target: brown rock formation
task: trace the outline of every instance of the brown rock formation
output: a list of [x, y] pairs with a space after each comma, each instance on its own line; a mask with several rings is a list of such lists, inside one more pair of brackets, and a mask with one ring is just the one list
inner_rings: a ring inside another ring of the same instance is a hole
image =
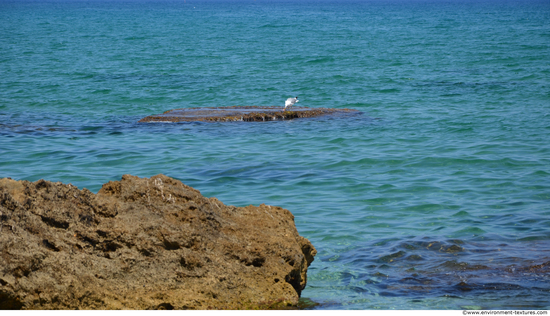
[[0, 179], [0, 309], [232, 309], [279, 308], [297, 304], [301, 291], [306, 286], [306, 271], [317, 251], [309, 241], [298, 234], [294, 224], [294, 217], [288, 210], [267, 205], [240, 207], [226, 206], [215, 198], [206, 198], [198, 191], [162, 174], [146, 179], [124, 174], [121, 181], [106, 183], [97, 194], [68, 185], [41, 180], [35, 182]]
[[201, 121], [211, 122], [222, 121], [250, 121], [259, 122], [263, 121], [286, 120], [300, 118], [316, 117], [326, 115], [342, 115], [359, 114], [363, 112], [351, 109], [318, 108], [298, 107], [294, 107], [284, 112], [282, 107], [264, 106], [231, 106], [229, 107], [214, 107], [192, 108], [176, 109], [167, 111], [162, 114], [147, 116], [138, 122], [168, 122]]

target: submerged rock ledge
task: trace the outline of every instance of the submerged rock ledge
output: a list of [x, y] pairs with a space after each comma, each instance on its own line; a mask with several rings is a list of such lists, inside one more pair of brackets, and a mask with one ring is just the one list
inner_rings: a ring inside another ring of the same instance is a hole
[[316, 117], [326, 115], [360, 114], [361, 112], [357, 110], [349, 109], [320, 108], [294, 107], [288, 111], [283, 111], [282, 107], [254, 106], [232, 106], [228, 107], [214, 107], [192, 108], [176, 109], [167, 111], [162, 114], [147, 116], [138, 122], [172, 122], [195, 121], [262, 121], [285, 120], [300, 118]]
[[215, 198], [206, 198], [198, 191], [162, 174], [145, 179], [125, 174], [120, 181], [106, 183], [97, 194], [71, 185], [40, 180], [35, 182], [0, 179], [0, 309], [237, 309], [280, 308], [297, 305], [301, 292], [306, 285], [307, 269], [317, 253], [310, 241], [298, 235], [292, 214], [286, 209], [267, 205], [239, 207], [225, 205]]

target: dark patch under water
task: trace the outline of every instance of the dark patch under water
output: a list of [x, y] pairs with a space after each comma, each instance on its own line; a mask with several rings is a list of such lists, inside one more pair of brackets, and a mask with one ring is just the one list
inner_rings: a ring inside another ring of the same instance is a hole
[[[331, 257], [319, 258], [345, 267], [363, 264], [361, 271], [341, 272], [337, 288], [354, 292], [356, 297], [396, 297], [420, 304], [434, 298], [452, 298], [462, 300], [468, 299], [477, 301], [476, 305], [459, 304], [445, 308], [458, 309], [478, 308], [483, 309], [544, 309], [548, 307], [548, 301], [544, 298], [550, 295], [550, 261], [548, 261], [550, 250], [550, 243], [544, 241], [528, 245], [536, 249], [525, 249], [524, 245], [510, 244], [503, 242], [488, 241], [470, 242], [458, 239], [439, 241], [424, 238], [404, 241], [393, 239], [380, 240], [362, 248], [354, 248], [348, 252], [341, 252], [337, 258]], [[502, 298], [524, 296], [523, 304], [502, 305]], [[335, 308], [345, 307], [336, 301], [326, 300], [319, 304]], [[538, 252], [537, 256], [533, 258], [533, 252]]]

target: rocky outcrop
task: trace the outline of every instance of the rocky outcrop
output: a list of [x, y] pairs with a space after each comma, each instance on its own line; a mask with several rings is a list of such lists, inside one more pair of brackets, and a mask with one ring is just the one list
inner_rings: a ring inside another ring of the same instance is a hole
[[263, 106], [232, 106], [228, 107], [217, 107], [187, 108], [170, 110], [160, 114], [148, 116], [138, 122], [182, 122], [189, 121], [222, 122], [239, 121], [258, 122], [280, 120], [287, 120], [299, 118], [308, 118], [329, 115], [337, 116], [340, 115], [352, 115], [361, 114], [361, 111], [350, 109], [321, 108], [293, 107], [286, 111], [283, 111], [283, 107]]
[[278, 308], [297, 305], [301, 291], [306, 287], [307, 270], [317, 251], [308, 240], [300, 236], [295, 228], [293, 215], [287, 209], [266, 205], [241, 207], [227, 206], [215, 198], [206, 198], [198, 191], [162, 174], [147, 179], [124, 174], [121, 181], [106, 183], [97, 194], [69, 185], [41, 180], [35, 182], [0, 179], [0, 309], [237, 309]]

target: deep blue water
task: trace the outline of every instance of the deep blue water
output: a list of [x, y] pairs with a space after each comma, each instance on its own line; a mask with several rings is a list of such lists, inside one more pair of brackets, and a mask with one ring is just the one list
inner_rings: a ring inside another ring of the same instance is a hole
[[[550, 277], [547, 270], [526, 268], [550, 262], [550, 1], [438, 1], [434, 0], [326, 1], [197, 1], [98, 1], [0, 1], [0, 176], [34, 181], [43, 179], [68, 183], [97, 192], [102, 184], [128, 173], [146, 178], [162, 172], [228, 204], [240, 206], [264, 203], [288, 208], [294, 215], [298, 231], [315, 245], [319, 252], [308, 273], [308, 285], [301, 295], [319, 303], [318, 309], [549, 309]], [[148, 124], [136, 123], [140, 118], [175, 108], [244, 105], [284, 105], [284, 99], [298, 95], [302, 106], [358, 109], [364, 114], [350, 117], [268, 122]]]

